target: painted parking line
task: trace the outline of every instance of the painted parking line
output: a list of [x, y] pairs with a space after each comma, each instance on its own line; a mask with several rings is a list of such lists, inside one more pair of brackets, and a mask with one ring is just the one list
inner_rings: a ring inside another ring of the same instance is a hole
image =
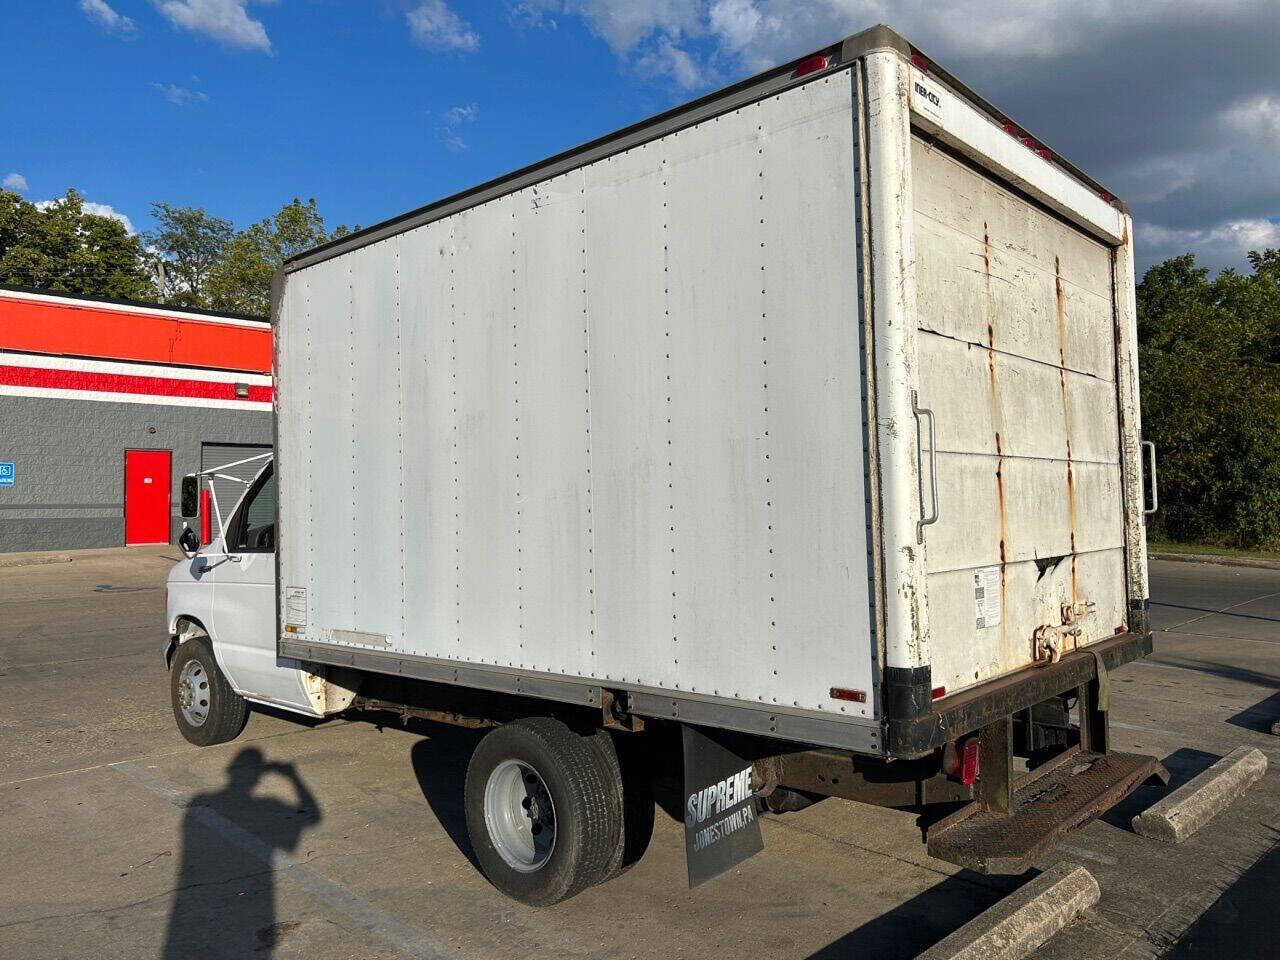
[[168, 802], [185, 810], [187, 816], [216, 833], [243, 852], [262, 862], [345, 916], [368, 929], [407, 955], [418, 960], [442, 960], [446, 957], [456, 958], [457, 952], [446, 948], [417, 930], [356, 896], [344, 887], [330, 880], [209, 807], [191, 805], [189, 797], [132, 761], [124, 761], [109, 765]]

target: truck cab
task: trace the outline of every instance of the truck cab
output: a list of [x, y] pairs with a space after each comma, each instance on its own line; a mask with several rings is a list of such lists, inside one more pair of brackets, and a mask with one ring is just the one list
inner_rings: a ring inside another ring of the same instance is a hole
[[[216, 535], [205, 537], [188, 525], [180, 540], [186, 558], [173, 566], [167, 580], [167, 618], [169, 638], [164, 652], [167, 666], [181, 653], [187, 664], [175, 673], [175, 718], [185, 737], [205, 740], [210, 734], [204, 724], [216, 724], [223, 707], [239, 720], [238, 734], [248, 710], [237, 701], [260, 703], [311, 716], [323, 715], [316, 700], [308, 691], [308, 678], [315, 678], [295, 661], [277, 656], [275, 632], [276, 604], [276, 487], [273, 457], [261, 455], [256, 472], [225, 517], [209, 479], [216, 475], [228, 480], [227, 469], [244, 464], [244, 460], [183, 478], [183, 512], [188, 520], [201, 519], [200, 528]], [[215, 704], [217, 689], [212, 663], [226, 680], [225, 704]]]

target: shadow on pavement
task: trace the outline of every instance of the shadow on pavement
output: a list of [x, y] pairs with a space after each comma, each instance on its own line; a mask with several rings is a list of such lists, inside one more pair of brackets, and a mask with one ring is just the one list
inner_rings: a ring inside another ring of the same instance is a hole
[[[292, 763], [266, 763], [260, 749], [248, 746], [237, 753], [227, 767], [227, 783], [221, 790], [195, 795], [187, 806], [183, 821], [180, 870], [174, 902], [168, 920], [162, 960], [213, 960], [219, 958], [272, 957], [276, 948], [300, 923], [277, 920], [273, 859], [276, 853], [296, 850], [303, 831], [322, 819], [316, 802]], [[290, 783], [294, 799], [291, 803], [255, 794], [261, 780], [275, 775]]]
[[1227, 722], [1238, 727], [1261, 733], [1270, 733], [1273, 725], [1280, 720], [1280, 691], [1229, 718]]
[[1168, 794], [1172, 790], [1181, 786], [1222, 758], [1212, 753], [1184, 747], [1165, 757], [1162, 762], [1170, 774], [1169, 785], [1142, 785], [1098, 818], [1103, 822], [1127, 831], [1131, 830], [1132, 819]]
[[879, 960], [908, 960], [952, 933], [1034, 877], [1035, 872], [1019, 877], [985, 876], [969, 870], [962, 870], [895, 908], [880, 915], [811, 954], [808, 960], [845, 960], [852, 957], [873, 957]]
[[[1176, 604], [1161, 601], [1157, 603], [1153, 601], [1152, 606], [1190, 611], [1232, 618], [1237, 618], [1280, 623], [1280, 618], [1267, 616], [1234, 612], [1230, 608], [1220, 609]], [[1177, 628], [1168, 628], [1175, 632]]]
[[1280, 678], [1273, 674], [1261, 672], [1253, 669], [1206, 661], [1192, 660], [1158, 653], [1148, 658], [1146, 662], [1179, 668], [1212, 676], [1235, 680], [1280, 690]]
[[462, 728], [416, 720], [411, 727], [424, 736], [414, 745], [411, 754], [412, 767], [423, 795], [435, 816], [452, 841], [478, 871], [479, 867], [467, 833], [463, 797], [466, 769], [475, 747], [487, 731]]
[[[1217, 901], [1188, 928], [1171, 950], [1164, 955], [1165, 960], [1181, 960], [1216, 957], [1254, 958], [1275, 957], [1280, 936], [1280, 913], [1276, 909], [1276, 892], [1280, 890], [1280, 842], [1278, 842], [1233, 884], [1223, 892]], [[1280, 831], [1273, 831], [1273, 836], [1280, 841]]]

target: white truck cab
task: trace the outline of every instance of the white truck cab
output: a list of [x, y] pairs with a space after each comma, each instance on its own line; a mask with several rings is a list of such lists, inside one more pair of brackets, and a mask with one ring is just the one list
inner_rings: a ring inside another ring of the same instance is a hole
[[241, 720], [232, 735], [238, 734], [248, 711], [237, 701], [260, 703], [311, 716], [322, 716], [323, 697], [313, 697], [308, 689], [322, 689], [315, 676], [302, 669], [298, 661], [277, 657], [275, 631], [276, 605], [275, 528], [276, 488], [274, 466], [270, 453], [252, 459], [262, 464], [225, 519], [211, 484], [203, 486], [213, 475], [232, 480], [225, 471], [249, 461], [239, 461], [184, 478], [183, 515], [194, 518], [202, 486], [207, 493], [208, 525], [217, 524], [217, 535], [206, 545], [189, 525], [180, 540], [186, 558], [172, 567], [167, 580], [167, 618], [169, 638], [165, 652], [167, 665], [186, 650], [184, 669], [173, 671], [175, 687], [175, 717], [184, 735], [206, 744], [211, 733], [204, 725], [217, 722], [219, 707], [208, 694], [215, 672], [186, 646], [193, 640], [214, 659], [232, 693], [228, 709]]

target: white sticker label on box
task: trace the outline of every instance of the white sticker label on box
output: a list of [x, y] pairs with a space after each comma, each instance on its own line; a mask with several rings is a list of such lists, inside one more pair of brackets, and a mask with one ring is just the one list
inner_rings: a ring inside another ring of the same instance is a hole
[[1000, 566], [990, 566], [975, 570], [974, 577], [975, 618], [977, 630], [998, 626], [1001, 619]]
[[299, 587], [286, 587], [284, 599], [284, 618], [286, 629], [291, 628], [290, 633], [305, 633], [307, 622], [307, 608], [306, 589]]

